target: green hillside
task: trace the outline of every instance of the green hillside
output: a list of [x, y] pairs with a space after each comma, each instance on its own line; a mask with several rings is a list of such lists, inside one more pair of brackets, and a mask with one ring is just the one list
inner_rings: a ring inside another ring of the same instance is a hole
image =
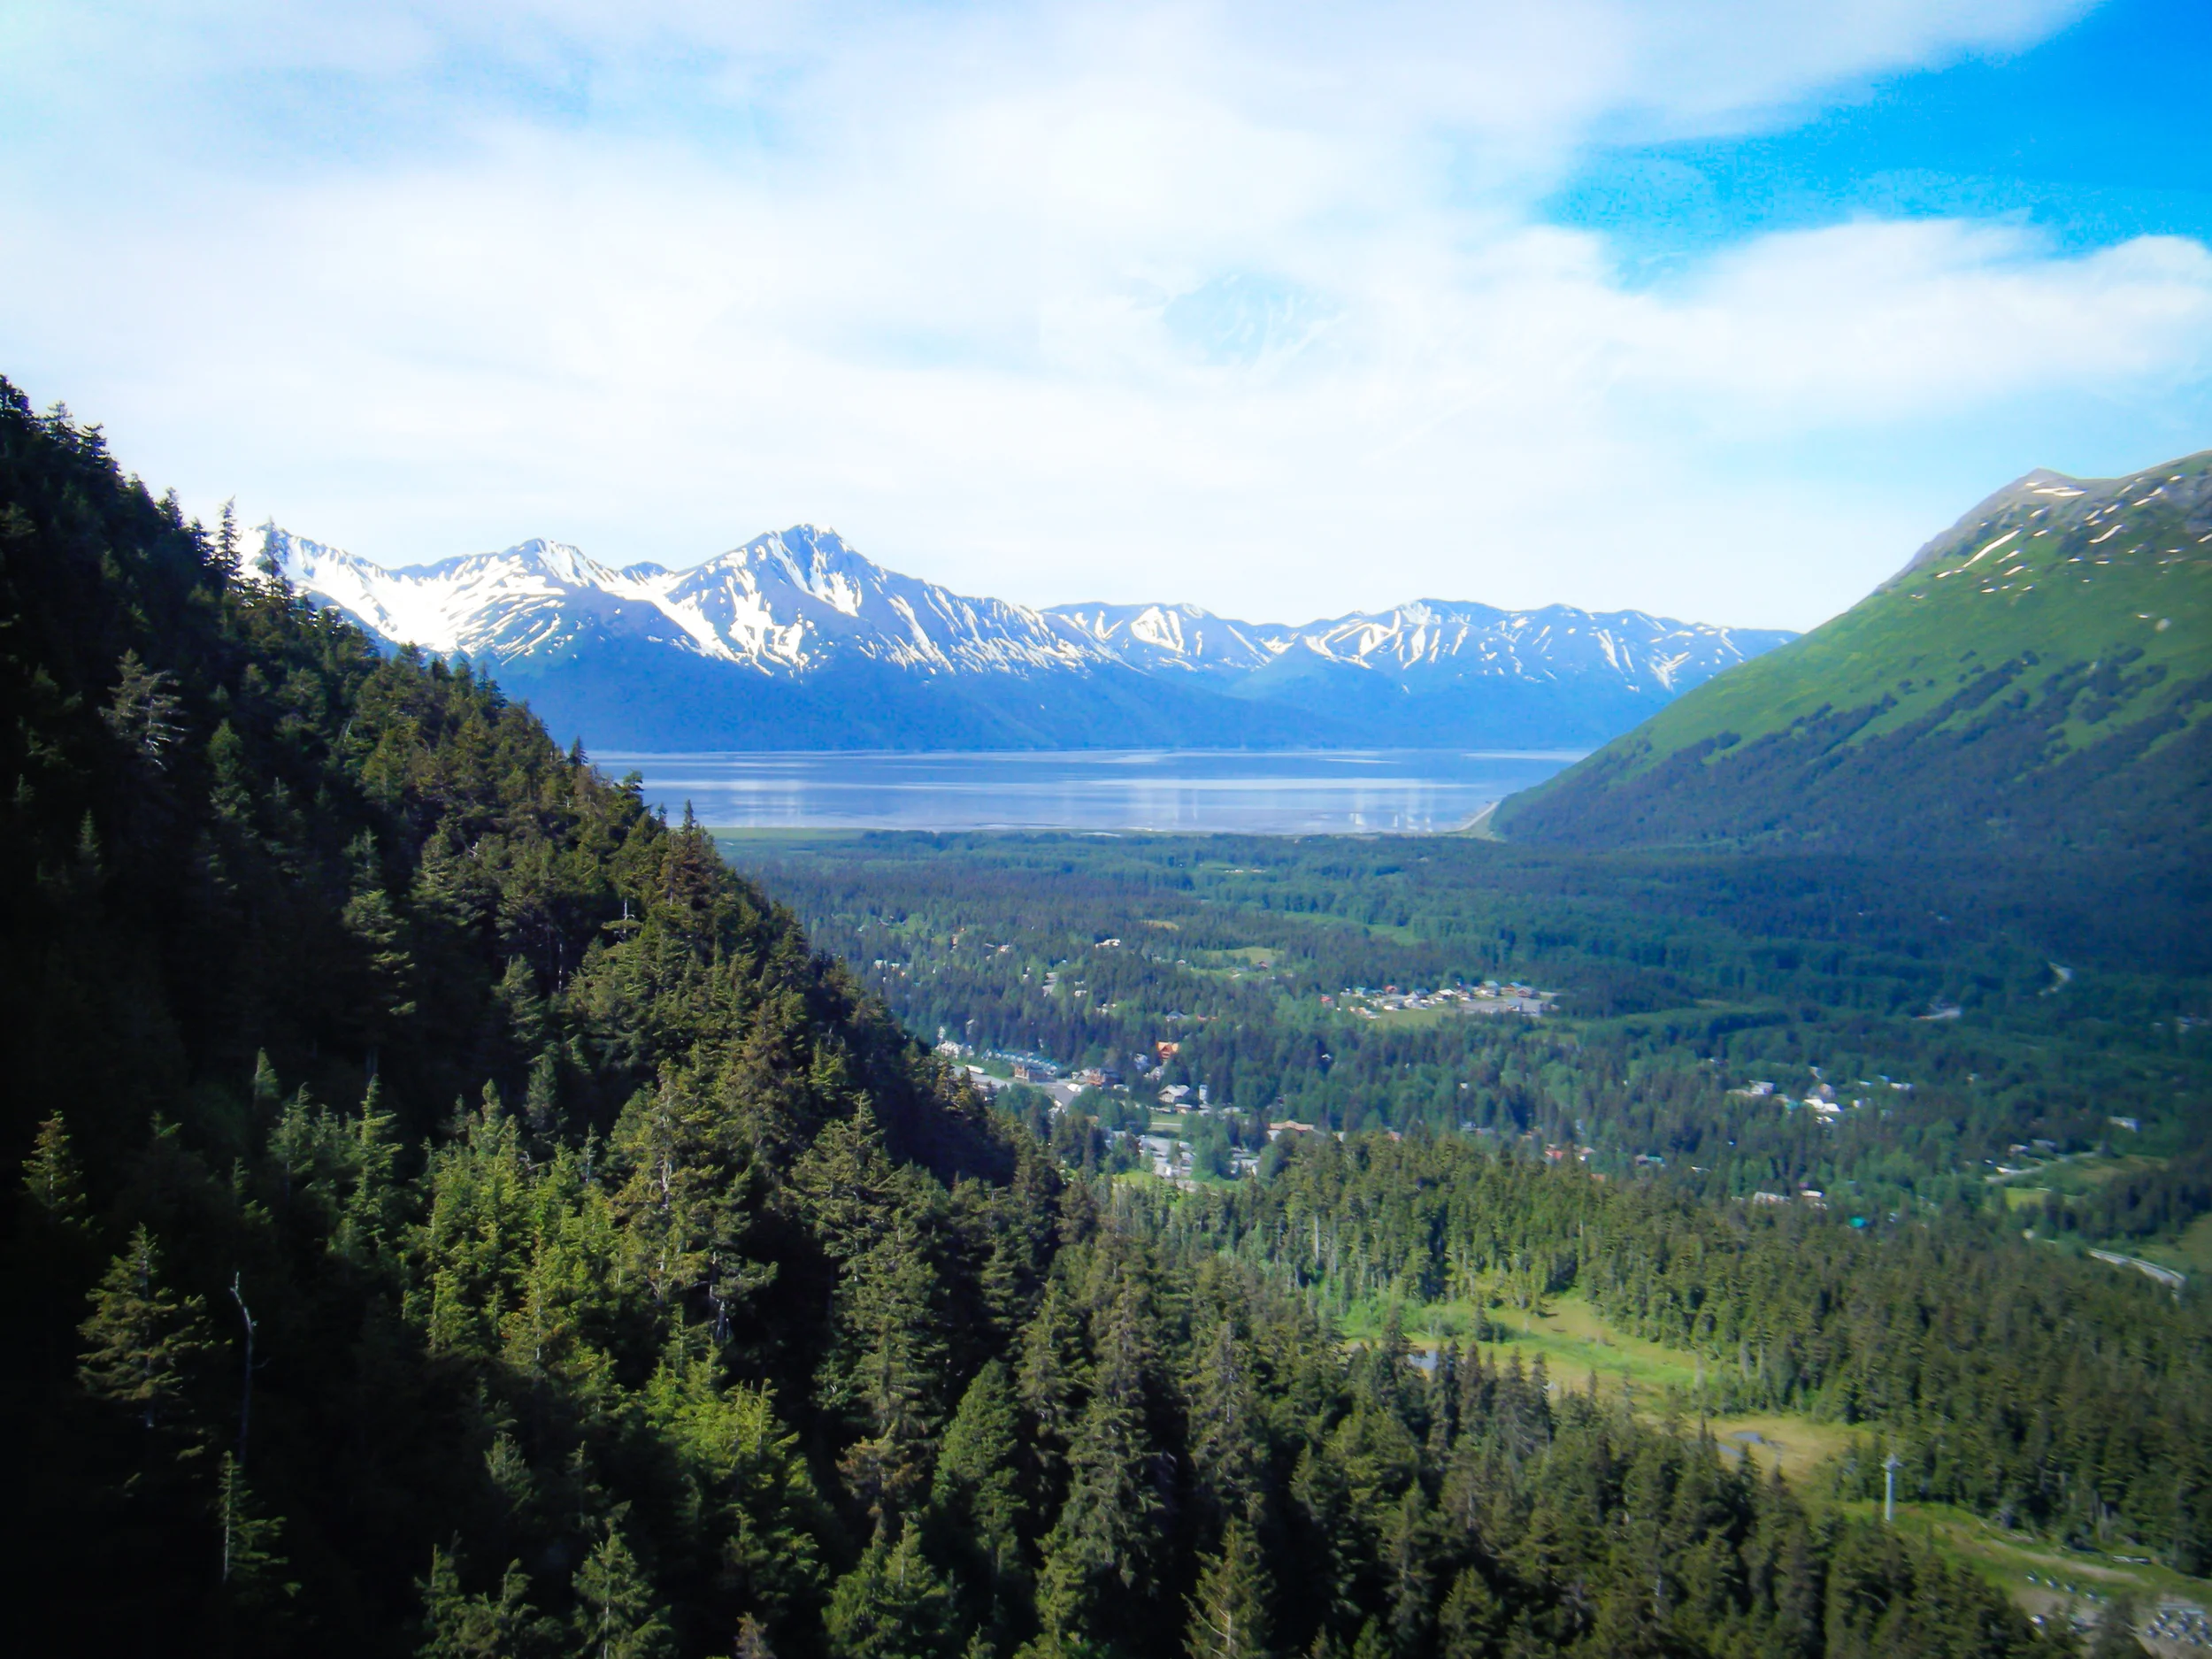
[[2212, 451], [2118, 480], [2082, 480], [2038, 470], [1991, 497], [1920, 552], [1900, 574], [1847, 612], [1795, 642], [1720, 675], [1554, 780], [1505, 803], [1494, 827], [1513, 838], [1594, 845], [1731, 843], [1928, 849], [2098, 848], [2186, 859], [2205, 842], [2212, 743]]

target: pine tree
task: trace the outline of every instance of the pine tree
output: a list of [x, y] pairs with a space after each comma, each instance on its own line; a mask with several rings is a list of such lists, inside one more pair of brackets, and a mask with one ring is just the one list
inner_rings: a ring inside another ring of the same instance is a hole
[[80, 1357], [79, 1379], [88, 1395], [127, 1409], [151, 1443], [159, 1439], [172, 1446], [179, 1457], [192, 1457], [204, 1448], [204, 1432], [193, 1415], [189, 1392], [194, 1375], [214, 1346], [203, 1297], [179, 1297], [163, 1282], [159, 1252], [150, 1230], [142, 1224], [133, 1233], [128, 1249], [115, 1257], [92, 1296], [92, 1312], [79, 1329], [88, 1346]]
[[419, 1584], [425, 1605], [424, 1640], [417, 1652], [424, 1659], [549, 1659], [560, 1635], [555, 1621], [539, 1613], [528, 1600], [529, 1583], [518, 1563], [509, 1563], [496, 1594], [470, 1594], [463, 1590], [455, 1555], [442, 1549], [434, 1549], [430, 1578]]
[[1266, 1613], [1271, 1594], [1259, 1548], [1248, 1527], [1240, 1519], [1233, 1519], [1225, 1526], [1219, 1553], [1202, 1559], [1198, 1585], [1191, 1599], [1187, 1647], [1192, 1659], [1264, 1659], [1269, 1653]]
[[941, 1318], [933, 1302], [938, 1285], [920, 1213], [902, 1202], [886, 1237], [847, 1263], [837, 1294], [838, 1343], [826, 1366], [824, 1394], [829, 1401], [858, 1408], [869, 1432], [849, 1448], [839, 1466], [849, 1487], [875, 1517], [904, 1511], [924, 1494], [933, 1434], [941, 1416], [936, 1389], [942, 1365]]
[[1073, 1431], [1079, 1396], [1088, 1379], [1079, 1343], [1079, 1325], [1057, 1279], [1048, 1284], [1037, 1310], [1022, 1333], [1017, 1386], [1022, 1404], [1034, 1428], [1034, 1445], [1048, 1508], [1056, 1503], [1068, 1443]]
[[102, 717], [111, 731], [127, 747], [141, 764], [157, 772], [166, 771], [174, 749], [184, 735], [183, 701], [177, 692], [175, 676], [167, 671], [150, 669], [133, 649], [120, 658], [117, 687]]
[[993, 1359], [981, 1368], [966, 1390], [944, 1435], [938, 1459], [933, 1500], [940, 1512], [979, 1539], [987, 1557], [994, 1595], [1000, 1583], [1016, 1565], [1018, 1534], [1025, 1513], [1020, 1487], [1017, 1419], [1003, 1363]]
[[740, 1618], [733, 1652], [733, 1659], [776, 1659], [762, 1624], [749, 1612]]
[[282, 1578], [288, 1564], [279, 1549], [284, 1525], [280, 1517], [265, 1517], [234, 1456], [226, 1452], [222, 1460], [214, 1506], [221, 1533], [220, 1581], [233, 1607], [253, 1611], [296, 1595], [301, 1586]]
[[40, 1124], [30, 1156], [24, 1160], [25, 1193], [43, 1224], [76, 1232], [87, 1227], [89, 1210], [82, 1189], [81, 1174], [60, 1114], [57, 1111]]
[[859, 1563], [834, 1586], [824, 1618], [834, 1659], [942, 1659], [949, 1646], [950, 1594], [920, 1552], [918, 1532], [905, 1526], [895, 1547], [887, 1543], [880, 1527]]
[[235, 584], [240, 570], [240, 536], [234, 498], [225, 500], [220, 511], [213, 555], [216, 570], [226, 586]]
[[1237, 1515], [1257, 1492], [1263, 1462], [1248, 1356], [1238, 1340], [1233, 1320], [1223, 1317], [1208, 1340], [1194, 1345], [1194, 1364], [1185, 1390], [1189, 1400], [1190, 1456], [1215, 1515]]
[[618, 1531], [611, 1525], [574, 1574], [573, 1586], [578, 1605], [573, 1622], [580, 1654], [593, 1659], [650, 1659], [669, 1651], [671, 1638], [666, 1616], [656, 1604], [652, 1587]]
[[274, 1115], [280, 1104], [282, 1093], [280, 1079], [265, 1049], [257, 1050], [255, 1068], [250, 1087], [250, 1092], [257, 1118], [265, 1121]]
[[1162, 1502], [1150, 1479], [1150, 1446], [1147, 1432], [1145, 1370], [1150, 1355], [1146, 1317], [1139, 1286], [1125, 1283], [1106, 1317], [1093, 1394], [1077, 1422], [1068, 1454], [1068, 1493], [1045, 1548], [1045, 1571], [1041, 1610], [1049, 1628], [1064, 1637], [1084, 1630], [1111, 1581], [1125, 1592], [1146, 1586], [1156, 1541], [1150, 1524]]
[[550, 1046], [541, 1052], [532, 1064], [526, 1090], [525, 1116], [534, 1133], [542, 1138], [550, 1138], [559, 1126], [558, 1065], [556, 1051]]
[[1478, 1567], [1463, 1568], [1447, 1596], [1438, 1619], [1440, 1659], [1484, 1659], [1495, 1651], [1494, 1641], [1503, 1619], [1503, 1608], [1494, 1592]]

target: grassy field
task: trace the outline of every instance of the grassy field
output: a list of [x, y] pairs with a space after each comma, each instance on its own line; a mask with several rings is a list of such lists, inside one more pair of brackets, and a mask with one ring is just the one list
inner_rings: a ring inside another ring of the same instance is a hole
[[[2062, 1548], [2032, 1536], [2004, 1530], [1966, 1511], [1935, 1504], [1899, 1503], [1895, 1524], [2004, 1589], [2030, 1613], [2062, 1616], [2071, 1609], [2091, 1610], [2117, 1588], [2149, 1604], [2163, 1600], [2212, 1606], [2212, 1582], [2185, 1577], [2152, 1563]], [[1570, 1292], [1525, 1317], [1513, 1310], [1492, 1312], [1505, 1321], [1504, 1340], [1485, 1345], [1494, 1362], [1518, 1356], [1525, 1366], [1540, 1355], [1555, 1387], [1598, 1390], [1617, 1399], [1624, 1389], [1633, 1409], [1649, 1421], [1680, 1420], [1693, 1410], [1701, 1379], [1695, 1357], [1616, 1330], [1578, 1293]], [[1717, 1416], [1706, 1425], [1725, 1450], [1747, 1458], [1763, 1471], [1777, 1468], [1801, 1490], [1818, 1465], [1847, 1451], [1863, 1431], [1790, 1412]], [[1472, 1304], [1458, 1302], [1403, 1308], [1400, 1317], [1416, 1351], [1433, 1352], [1444, 1340], [1462, 1339], [1477, 1325]], [[1340, 1322], [1348, 1340], [1371, 1340], [1382, 1332], [1388, 1304], [1376, 1301], [1356, 1304]], [[1878, 1516], [1880, 1503], [1851, 1502], [1838, 1506], [1855, 1515]]]
[[[1488, 1346], [1500, 1363], [1517, 1356], [1525, 1366], [1541, 1356], [1554, 1386], [1627, 1398], [1639, 1415], [1655, 1422], [1694, 1415], [1701, 1382], [1698, 1358], [1611, 1328], [1578, 1292], [1548, 1299], [1541, 1310], [1525, 1317], [1512, 1310], [1493, 1313], [1493, 1333], [1502, 1317], [1505, 1340]], [[1731, 1455], [1747, 1456], [1762, 1470], [1779, 1465], [1786, 1477], [1801, 1480], [1821, 1463], [1847, 1448], [1853, 1431], [1793, 1413], [1718, 1415], [1706, 1419], [1711, 1432]], [[1407, 1309], [1402, 1315], [1409, 1339], [1418, 1350], [1432, 1351], [1445, 1340], [1458, 1339], [1476, 1328], [1476, 1309], [1458, 1301]], [[1342, 1322], [1348, 1339], [1370, 1340], [1380, 1333], [1387, 1310], [1381, 1302], [1356, 1306]]]
[[[2102, 1553], [2062, 1548], [2026, 1534], [2008, 1532], [1967, 1511], [1942, 1505], [1899, 1503], [1894, 1515], [1897, 1527], [2007, 1592], [2029, 1612], [2050, 1617], [2074, 1610], [2092, 1611], [2121, 1590], [2138, 1599], [2146, 1613], [2160, 1601], [2180, 1601], [2212, 1608], [2212, 1582], [2179, 1574], [2153, 1563]], [[1879, 1502], [1843, 1502], [1839, 1508], [1870, 1519], [1880, 1516]]]
[[1428, 1009], [1403, 1009], [1379, 1010], [1372, 1018], [1361, 1022], [1382, 1029], [1402, 1029], [1424, 1027], [1477, 1017], [1471, 1010], [1461, 1006], [1448, 1006]]
[[2212, 1212], [2197, 1217], [2177, 1240], [2157, 1241], [2140, 1245], [2131, 1252], [2157, 1263], [2193, 1273], [2212, 1274]]

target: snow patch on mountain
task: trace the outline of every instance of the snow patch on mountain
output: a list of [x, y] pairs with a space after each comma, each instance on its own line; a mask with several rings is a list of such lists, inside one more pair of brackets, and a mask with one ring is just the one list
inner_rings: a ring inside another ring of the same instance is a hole
[[545, 665], [607, 638], [657, 646], [776, 678], [804, 678], [841, 659], [857, 659], [923, 676], [1088, 674], [1110, 665], [1230, 688], [1256, 675], [1358, 669], [1409, 693], [1476, 681], [1591, 682], [1637, 695], [1667, 697], [1793, 636], [1778, 631], [1735, 630], [1625, 611], [1598, 614], [1561, 605], [1519, 612], [1470, 603], [1432, 600], [1297, 625], [1239, 622], [1187, 604], [1077, 603], [1042, 610], [972, 596], [886, 569], [853, 550], [834, 532], [804, 525], [757, 538], [687, 570], [601, 565], [568, 544], [542, 540], [419, 566], [388, 568], [269, 524], [262, 526], [263, 554], [300, 592], [340, 609], [384, 640], [502, 664]]

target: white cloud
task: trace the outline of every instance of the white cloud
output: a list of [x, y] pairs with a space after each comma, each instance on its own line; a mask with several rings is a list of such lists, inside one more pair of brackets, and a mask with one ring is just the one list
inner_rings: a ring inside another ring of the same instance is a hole
[[[0, 135], [20, 165], [0, 176], [0, 369], [109, 423], [124, 457], [204, 503], [225, 495], [390, 561], [558, 534], [607, 558], [687, 561], [799, 518], [833, 523], [888, 564], [1020, 600], [1170, 597], [1288, 617], [1425, 595], [1643, 606], [1723, 620], [1807, 623], [1849, 602], [1965, 500], [1870, 491], [1788, 448], [1903, 421], [1970, 420], [1999, 402], [2202, 385], [2212, 357], [2212, 256], [2171, 239], [2063, 257], [2008, 226], [1859, 223], [1749, 242], [1660, 291], [1622, 283], [1598, 238], [1536, 224], [1530, 206], [1594, 131], [1716, 131], [1879, 70], [2032, 39], [2070, 5], [1662, 6], [1582, 4], [872, 10], [484, 6], [457, 21], [426, 9], [217, 8], [18, 28], [15, 83], [40, 111]], [[160, 141], [187, 109], [201, 116], [188, 143]]]

